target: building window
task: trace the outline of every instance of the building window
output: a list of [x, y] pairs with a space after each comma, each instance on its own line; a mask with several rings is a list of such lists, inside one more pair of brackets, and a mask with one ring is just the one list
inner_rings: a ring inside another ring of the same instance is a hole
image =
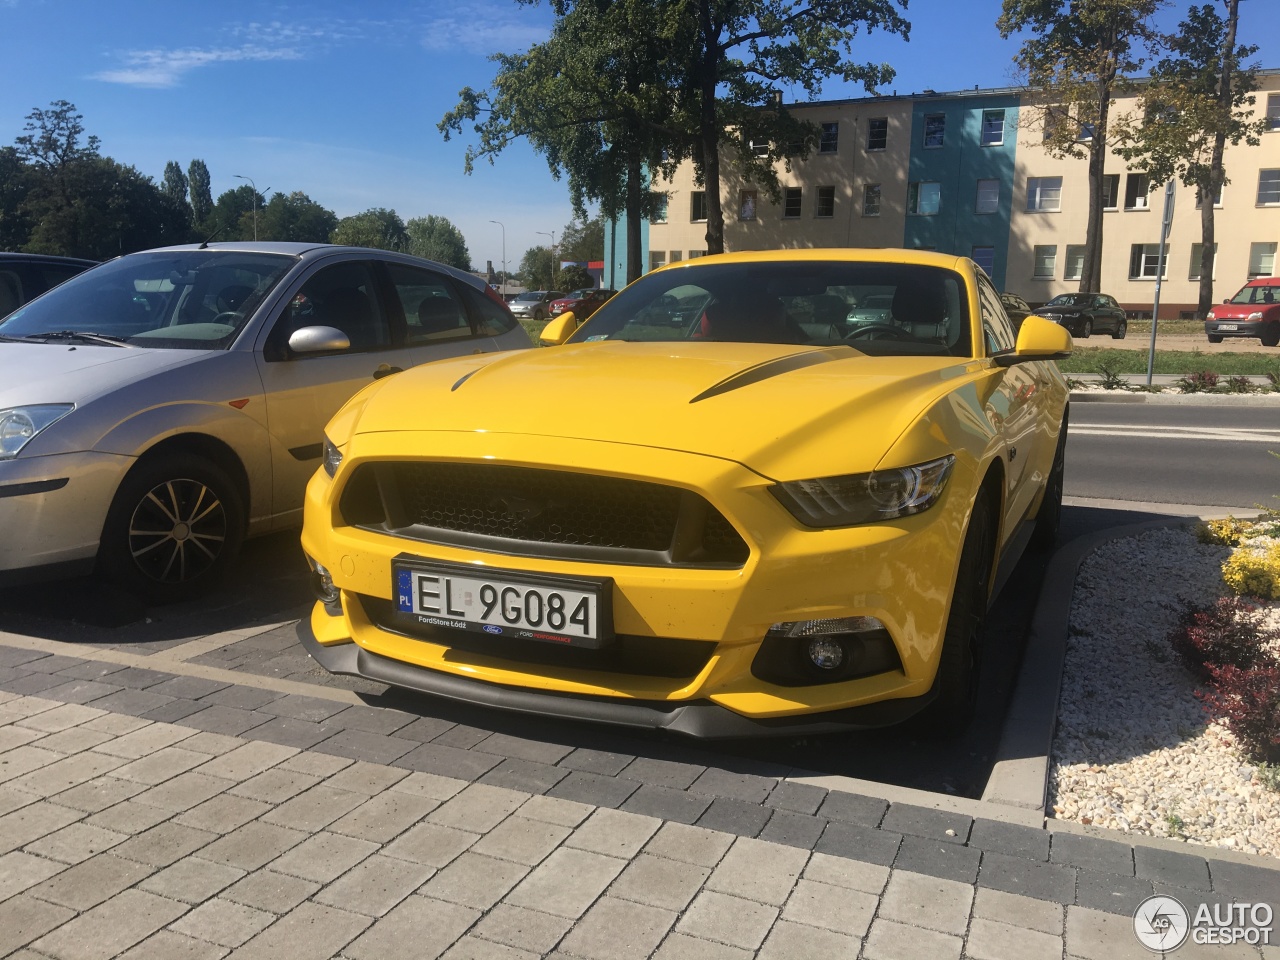
[[659, 194], [655, 193], [651, 195], [651, 212], [650, 223], [666, 223], [668, 214], [668, 197], [664, 194]]
[[789, 219], [800, 218], [802, 211], [802, 188], [798, 187], [788, 187], [784, 189], [784, 200], [783, 219]]
[[1260, 169], [1257, 199], [1258, 205], [1275, 205], [1280, 204], [1280, 169]]
[[682, 258], [681, 251], [677, 250], [672, 250], [674, 251], [670, 251], [669, 260], [670, 263], [675, 263], [681, 261]]
[[[1200, 281], [1202, 274], [1201, 270], [1203, 247], [1203, 243], [1192, 243], [1188, 279], [1194, 281]], [[1213, 249], [1213, 257], [1211, 274], [1216, 280], [1216, 262], [1217, 244], [1215, 243]]]
[[1277, 245], [1275, 242], [1251, 243], [1250, 250], [1248, 272], [1248, 279], [1274, 276]]
[[1027, 178], [1027, 211], [1050, 212], [1061, 211], [1061, 201], [1062, 177]]
[[705, 256], [706, 252], [705, 250], [690, 250], [688, 254], [688, 259], [696, 259]]
[[881, 200], [881, 184], [866, 184], [864, 187], [863, 206], [862, 215], [865, 217], [878, 217], [880, 214]]
[[819, 153], [827, 154], [836, 153], [838, 150], [838, 132], [839, 126], [838, 122], [825, 122], [821, 124], [821, 135], [819, 149]]
[[887, 118], [870, 118], [868, 122], [867, 145], [867, 151], [882, 151], [886, 149], [887, 143]]
[[975, 214], [989, 214], [998, 212], [999, 200], [999, 191], [1000, 181], [996, 179], [977, 180], [977, 190], [975, 204]]
[[666, 265], [666, 259], [664, 251], [651, 251], [649, 259], [649, 268], [652, 271]]
[[921, 216], [938, 214], [940, 206], [940, 184], [936, 182], [926, 182], [913, 182], [909, 184], [908, 197], [908, 214]]
[[1067, 245], [1065, 253], [1064, 274], [1064, 280], [1082, 280], [1084, 255], [1084, 245]]
[[1119, 200], [1119, 190], [1120, 174], [1106, 174], [1103, 178], [1103, 208], [1111, 210], [1117, 209]]
[[754, 156], [763, 157], [768, 155], [770, 145], [768, 141], [751, 139], [749, 142], [749, 149]]
[[1033, 249], [1033, 278], [1052, 279], [1056, 274], [1057, 245], [1036, 245]]
[[1095, 124], [1088, 122], [1082, 122], [1079, 127], [1076, 138], [1078, 142], [1091, 142], [1094, 136]]
[[756, 217], [756, 207], [758, 194], [756, 190], [742, 190], [740, 194], [739, 215], [739, 220], [754, 220]]
[[1002, 145], [1004, 141], [1005, 110], [988, 110], [983, 112], [982, 120], [981, 139], [982, 145]]
[[[1160, 244], [1132, 244], [1131, 251], [1129, 279], [1156, 279], [1159, 270], [1160, 250]], [[1163, 278], [1167, 280], [1167, 261]]]
[[938, 148], [944, 146], [945, 122], [945, 114], [929, 114], [924, 116], [924, 132], [923, 147], [928, 148]]
[[1272, 93], [1268, 95], [1267, 103], [1266, 120], [1267, 129], [1273, 131], [1280, 130], [1280, 93]]
[[1149, 205], [1150, 179], [1146, 173], [1131, 173], [1127, 175], [1125, 197], [1125, 210], [1132, 210], [1147, 209]]
[[817, 189], [815, 218], [830, 218], [834, 217], [835, 195], [835, 186], [819, 186]]
[[[1213, 205], [1216, 209], [1222, 207], [1222, 195], [1223, 185], [1220, 184], [1214, 197]], [[1197, 186], [1196, 193], [1196, 209], [1202, 209], [1203, 200], [1200, 189]]]
[[994, 267], [994, 246], [973, 246], [971, 252], [971, 257], [976, 264], [984, 270], [988, 276], [992, 275]]
[[707, 220], [707, 204], [705, 191], [693, 191], [691, 194], [691, 221], [696, 222], [702, 222]]

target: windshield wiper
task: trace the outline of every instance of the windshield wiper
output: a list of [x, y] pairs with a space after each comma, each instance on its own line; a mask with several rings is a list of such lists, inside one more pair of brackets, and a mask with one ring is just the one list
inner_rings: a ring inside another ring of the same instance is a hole
[[115, 346], [125, 346], [127, 338], [90, 332], [86, 332], [70, 330], [63, 330], [30, 334], [17, 339], [32, 341], [77, 341]]

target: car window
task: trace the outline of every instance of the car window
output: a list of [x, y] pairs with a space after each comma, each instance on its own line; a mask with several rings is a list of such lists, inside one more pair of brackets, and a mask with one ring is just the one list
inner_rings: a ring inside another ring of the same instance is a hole
[[69, 332], [114, 337], [139, 347], [203, 349], [226, 349], [297, 258], [284, 255], [208, 249], [144, 253], [126, 256], [74, 276], [40, 298], [15, 311], [0, 324], [0, 335], [33, 338]]
[[832, 345], [843, 344], [869, 354], [971, 356], [966, 286], [962, 277], [952, 271], [928, 265], [829, 261], [789, 261], [778, 263], [698, 263], [648, 274], [603, 304], [572, 340], [708, 340]]
[[464, 306], [451, 281], [441, 273], [398, 263], [387, 263], [389, 276], [404, 313], [409, 344], [470, 337], [476, 335]]
[[1013, 350], [1016, 342], [1016, 335], [999, 296], [983, 277], [979, 275], [978, 280], [979, 304], [981, 312], [984, 339], [988, 356]]
[[306, 281], [284, 310], [273, 331], [272, 340], [284, 343], [295, 330], [310, 326], [325, 326], [335, 328], [348, 336], [351, 352], [373, 351], [390, 348], [392, 341], [390, 328], [379, 302], [370, 262], [352, 261], [322, 268]]
[[16, 272], [9, 270], [0, 270], [0, 318], [19, 307], [25, 299], [22, 294], [23, 286]]
[[498, 336], [513, 329], [519, 323], [510, 312], [481, 292], [464, 284], [459, 284], [458, 289], [461, 293], [464, 302], [470, 310], [473, 318], [477, 318], [477, 332], [482, 335], [491, 336]]

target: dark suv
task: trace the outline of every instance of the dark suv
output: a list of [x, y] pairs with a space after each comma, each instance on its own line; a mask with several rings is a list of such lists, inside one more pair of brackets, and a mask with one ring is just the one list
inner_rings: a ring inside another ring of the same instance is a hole
[[23, 304], [77, 274], [95, 265], [98, 261], [49, 255], [0, 252], [0, 317], [4, 317]]

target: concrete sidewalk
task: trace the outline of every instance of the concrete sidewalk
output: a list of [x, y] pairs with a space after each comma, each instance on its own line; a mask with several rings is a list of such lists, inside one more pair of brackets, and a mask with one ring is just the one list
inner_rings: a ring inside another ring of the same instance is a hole
[[[1280, 873], [1267, 862], [1189, 846], [1178, 850], [1042, 829], [772, 778], [491, 734], [465, 751], [458, 748], [474, 731], [411, 714], [133, 666], [0, 644], [0, 956], [96, 960], [112, 958], [499, 958], [960, 958], [1150, 957], [1134, 936], [1132, 913], [1143, 897], [1167, 892], [1187, 905], [1263, 901], [1280, 906]], [[1189, 944], [1177, 956], [1280, 957], [1278, 948]], [[287, 742], [322, 712], [325, 737], [305, 748]], [[174, 724], [141, 716], [180, 702], [198, 707]]]

